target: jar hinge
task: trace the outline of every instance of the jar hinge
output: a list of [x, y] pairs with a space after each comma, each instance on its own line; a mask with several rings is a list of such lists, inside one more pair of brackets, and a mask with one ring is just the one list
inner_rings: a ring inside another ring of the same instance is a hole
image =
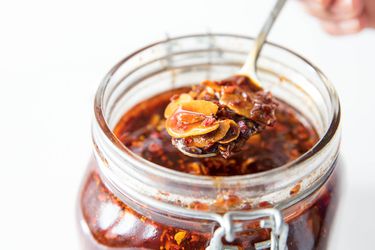
[[271, 229], [270, 234], [270, 239], [262, 242], [255, 243], [254, 246], [256, 250], [268, 249], [275, 250], [287, 250], [288, 225], [283, 220], [281, 212], [274, 208], [269, 208], [263, 209], [245, 212], [239, 211], [228, 212], [221, 218], [220, 227], [216, 229], [210, 242], [210, 245], [205, 249], [208, 250], [233, 249], [233, 247], [227, 246], [227, 247], [222, 244], [222, 237], [225, 237], [225, 241], [231, 242], [235, 240], [235, 234], [244, 230], [243, 225], [240, 221], [252, 221], [260, 219], [260, 227], [266, 229]]

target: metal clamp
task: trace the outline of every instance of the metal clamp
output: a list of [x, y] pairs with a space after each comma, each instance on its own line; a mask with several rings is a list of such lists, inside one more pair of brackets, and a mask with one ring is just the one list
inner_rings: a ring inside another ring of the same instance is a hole
[[210, 242], [210, 244], [205, 250], [216, 250], [225, 249], [222, 243], [222, 237], [225, 237], [225, 241], [231, 242], [235, 240], [235, 234], [244, 230], [243, 224], [238, 221], [252, 221], [260, 219], [260, 227], [266, 229], [271, 229], [270, 235], [271, 235], [270, 239], [266, 241], [255, 243], [254, 247], [257, 250], [265, 249], [278, 250], [287, 250], [287, 246], [288, 226], [283, 220], [282, 215], [280, 211], [274, 208], [269, 208], [265, 209], [261, 209], [247, 212], [227, 212], [222, 218], [220, 223], [220, 227], [216, 229]]

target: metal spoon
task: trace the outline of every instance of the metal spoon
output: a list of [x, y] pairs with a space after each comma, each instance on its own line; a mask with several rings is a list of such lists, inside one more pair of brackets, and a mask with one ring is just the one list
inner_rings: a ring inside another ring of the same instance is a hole
[[[236, 75], [240, 75], [248, 77], [251, 81], [259, 86], [262, 86], [257, 76], [256, 70], [257, 68], [257, 63], [259, 56], [267, 37], [277, 18], [287, 0], [278, 0], [274, 6], [262, 28], [254, 41], [253, 47], [250, 51], [246, 60], [242, 67]], [[182, 140], [176, 140], [174, 143], [178, 150], [188, 156], [198, 158], [212, 157], [218, 155], [215, 153], [196, 153], [202, 151], [197, 148], [189, 148], [180, 141]]]
[[283, 7], [287, 0], [278, 0], [274, 6], [262, 28], [258, 34], [254, 42], [253, 47], [250, 51], [244, 65], [242, 67], [237, 74], [238, 75], [248, 76], [247, 77], [252, 80], [260, 86], [261, 86], [260, 81], [258, 80], [256, 71], [257, 67], [257, 61], [259, 57], [261, 51], [271, 29]]

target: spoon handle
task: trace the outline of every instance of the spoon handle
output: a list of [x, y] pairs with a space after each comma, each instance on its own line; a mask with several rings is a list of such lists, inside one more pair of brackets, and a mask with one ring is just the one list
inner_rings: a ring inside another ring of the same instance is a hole
[[239, 73], [245, 75], [255, 75], [256, 69], [256, 63], [258, 59], [260, 53], [263, 47], [263, 45], [272, 27], [283, 7], [287, 0], [277, 0], [277, 1], [267, 19], [255, 40], [254, 43], [253, 47], [248, 56], [245, 63], [241, 69], [240, 69]]

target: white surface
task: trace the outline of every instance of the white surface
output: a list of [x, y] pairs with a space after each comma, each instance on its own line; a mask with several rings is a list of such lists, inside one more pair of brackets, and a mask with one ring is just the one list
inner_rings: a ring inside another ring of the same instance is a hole
[[[0, 176], [0, 249], [78, 249], [74, 213], [76, 197], [82, 176], [91, 153], [90, 126], [93, 99], [97, 85], [108, 70], [120, 59], [134, 50], [161, 38], [167, 33], [173, 35], [204, 31], [240, 33], [254, 35], [274, 0], [236, 0], [232, 1], [204, 0], [177, 1], [172, 0], [148, 1], [144, 0], [94, 1], [40, 1], [0, 1], [0, 109], [1, 113], [0, 146], [1, 169]], [[336, 219], [337, 224], [330, 249], [370, 249], [369, 245], [373, 240], [375, 219], [371, 214], [375, 209], [375, 161], [373, 155], [375, 136], [374, 129], [375, 85], [375, 31], [368, 31], [356, 36], [341, 38], [333, 38], [323, 33], [315, 21], [303, 13], [297, 4], [291, 1], [283, 13], [271, 36], [271, 40], [289, 47], [310, 59], [322, 69], [335, 84], [340, 95], [343, 109], [343, 137], [342, 152], [346, 165], [345, 175], [346, 183], [340, 211]]]

